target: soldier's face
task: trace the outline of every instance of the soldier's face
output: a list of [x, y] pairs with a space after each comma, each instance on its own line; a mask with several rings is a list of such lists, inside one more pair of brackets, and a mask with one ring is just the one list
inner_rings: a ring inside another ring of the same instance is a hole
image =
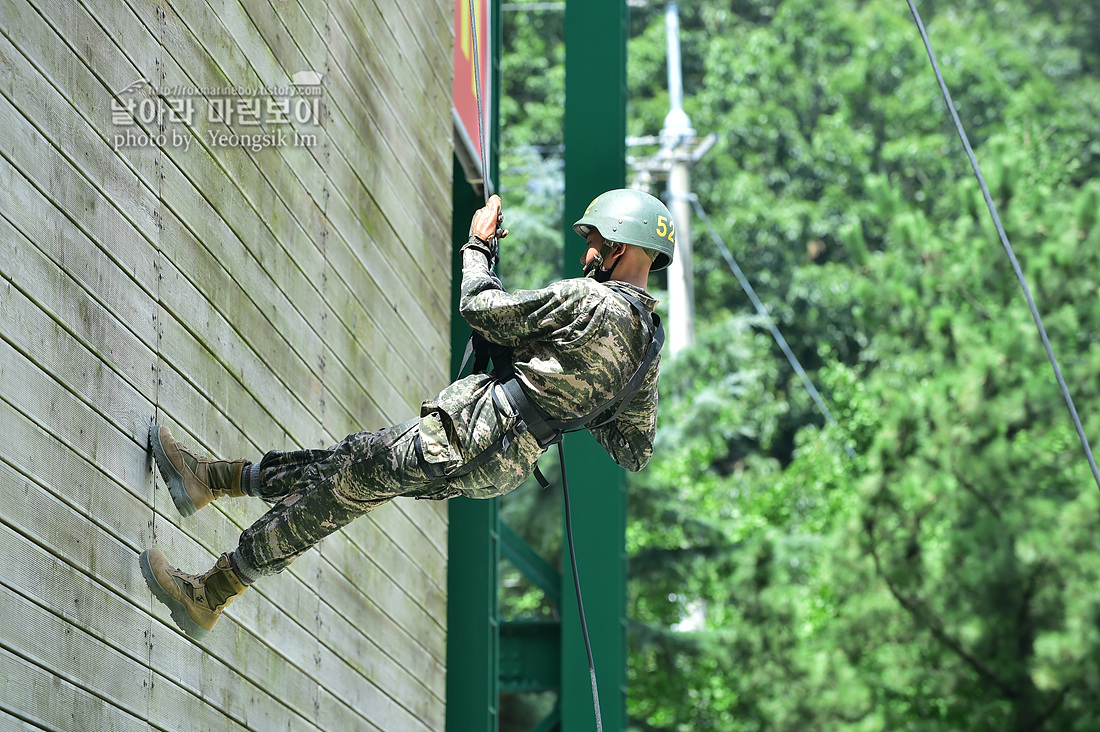
[[580, 259], [582, 266], [587, 270], [588, 266], [592, 260], [597, 258], [604, 246], [606, 240], [596, 229], [591, 228], [586, 238], [588, 247]]

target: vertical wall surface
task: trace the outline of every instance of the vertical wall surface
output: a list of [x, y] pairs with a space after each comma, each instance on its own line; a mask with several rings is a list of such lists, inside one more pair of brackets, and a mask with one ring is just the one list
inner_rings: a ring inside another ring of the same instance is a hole
[[258, 499], [225, 500], [181, 520], [146, 452], [148, 423], [155, 419], [206, 454], [257, 459], [268, 449], [325, 446], [358, 429], [372, 429], [414, 416], [418, 403], [449, 380], [453, 3], [277, 0], [0, 0], [0, 545], [0, 729], [129, 730], [442, 730], [445, 690], [447, 515], [445, 503], [396, 501], [329, 538], [278, 576], [264, 579], [231, 607], [214, 632], [198, 645], [181, 634], [145, 587], [136, 557], [154, 545], [188, 571], [204, 571], [266, 507]]

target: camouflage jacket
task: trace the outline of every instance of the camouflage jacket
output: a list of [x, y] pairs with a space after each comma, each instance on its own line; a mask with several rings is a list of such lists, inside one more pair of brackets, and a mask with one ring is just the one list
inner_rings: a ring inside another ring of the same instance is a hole
[[[492, 342], [513, 348], [513, 365], [517, 378], [530, 399], [553, 419], [579, 418], [615, 395], [635, 372], [649, 344], [651, 324], [642, 323], [634, 307], [616, 291], [631, 293], [651, 313], [657, 301], [642, 289], [620, 282], [599, 283], [583, 278], [562, 280], [542, 289], [506, 292], [490, 274], [483, 254], [469, 250], [464, 253], [460, 311], [470, 325]], [[419, 421], [424, 458], [450, 473], [481, 452], [515, 424], [518, 415], [512, 413], [498, 381], [492, 374], [475, 374], [452, 383], [433, 399], [423, 402]], [[596, 440], [618, 464], [631, 471], [641, 470], [651, 458], [656, 423], [658, 362], [650, 370], [639, 392], [614, 422], [591, 430]], [[489, 497], [510, 491], [530, 475], [538, 457], [544, 452], [530, 434], [518, 434], [494, 459], [466, 475], [451, 479], [450, 490], [473, 497]]]

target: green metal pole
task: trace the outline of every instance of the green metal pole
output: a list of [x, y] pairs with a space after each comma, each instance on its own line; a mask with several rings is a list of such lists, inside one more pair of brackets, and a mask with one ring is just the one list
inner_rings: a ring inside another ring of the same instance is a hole
[[[496, 732], [498, 727], [499, 665], [499, 626], [498, 599], [499, 571], [499, 499], [479, 500], [458, 498], [448, 501], [449, 532], [448, 543], [447, 686], [446, 732]], [[452, 350], [451, 373], [457, 375], [470, 328], [457, 313], [461, 278], [461, 260], [459, 248], [466, 239], [471, 216], [483, 203], [481, 197], [467, 182], [457, 157], [454, 162], [453, 185], [454, 216], [452, 225], [453, 257]]]
[[[500, 655], [499, 605], [500, 501], [457, 498], [449, 501], [447, 649], [446, 732], [497, 732], [499, 725]], [[483, 198], [470, 186], [456, 156], [453, 163], [452, 281], [451, 376], [457, 377], [470, 328], [458, 314], [462, 268], [460, 248], [467, 238], [470, 220], [474, 212], [483, 205]], [[489, 2], [490, 14], [491, 106], [485, 124], [491, 131], [487, 177], [495, 189], [499, 181], [499, 128], [501, 21], [500, 2]]]
[[[590, 201], [604, 191], [625, 186], [626, 72], [627, 7], [625, 0], [570, 0], [565, 9], [566, 87], [564, 118], [565, 163], [564, 272], [577, 273], [582, 240], [570, 229], [573, 221], [580, 217]], [[625, 475], [586, 431], [568, 436], [565, 444], [577, 561], [600, 692], [604, 732], [626, 731], [626, 560], [625, 547], [626, 501]], [[578, 732], [595, 729], [590, 682], [567, 549], [563, 555], [561, 732]]]

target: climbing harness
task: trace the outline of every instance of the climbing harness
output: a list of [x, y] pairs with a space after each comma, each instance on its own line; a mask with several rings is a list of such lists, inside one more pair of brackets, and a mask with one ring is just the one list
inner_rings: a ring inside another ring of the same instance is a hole
[[[549, 417], [543, 410], [529, 400], [515, 375], [512, 363], [512, 349], [500, 347], [485, 349], [492, 352], [493, 373], [501, 383], [514, 414], [518, 415], [517, 427], [512, 428], [520, 433], [529, 431], [544, 450], [555, 444], [560, 445], [563, 435], [585, 428], [592, 429], [605, 425], [617, 419], [640, 389], [646, 376], [655, 362], [664, 342], [664, 330], [657, 313], [648, 313], [638, 299], [620, 291], [615, 292], [629, 301], [640, 317], [643, 324], [653, 318], [649, 344], [642, 359], [635, 371], [618, 393], [581, 417], [570, 419], [557, 419]], [[542, 474], [536, 471], [536, 477], [544, 488], [549, 486]]]
[[[527, 400], [512, 372], [506, 383], [505, 391], [519, 415], [515, 423], [529, 429], [534, 425], [533, 435], [543, 445], [543, 439], [555, 438], [546, 444], [557, 444], [561, 468], [566, 532], [582, 632], [589, 667], [597, 732], [603, 732], [596, 673], [584, 609], [573, 538], [562, 434], [581, 428], [582, 424], [572, 424], [573, 420], [563, 421], [547, 419], [538, 408]], [[474, 0], [468, 0], [474, 63], [474, 76], [484, 201], [488, 204], [489, 196], [488, 162], [481, 91], [480, 58]], [[493, 355], [511, 371], [511, 351], [490, 343], [475, 331], [470, 340], [460, 373], [464, 370], [466, 360], [472, 351], [477, 351], [474, 370], [480, 365], [483, 371]], [[658, 317], [653, 313], [654, 325], [651, 344], [638, 371], [644, 377], [660, 349], [664, 336]], [[461, 468], [463, 472], [471, 471], [505, 447], [510, 433], [506, 433], [492, 446]], [[617, 397], [622, 397], [622, 403], [609, 421], [616, 417], [641, 385], [637, 371]], [[497, 254], [489, 256], [489, 268], [491, 275], [500, 252], [492, 240], [488, 247]], [[535, 476], [544, 488], [549, 484], [535, 465]], [[586, 418], [598, 415], [613, 404], [614, 400]], [[636, 308], [642, 308], [640, 303], [624, 294]], [[543, 432], [543, 424], [550, 428], [551, 432]]]
[[[661, 350], [665, 339], [663, 326], [658, 315], [648, 313], [637, 298], [622, 292], [616, 293], [627, 300], [641, 316], [643, 324], [652, 318], [650, 341], [641, 361], [633, 374], [615, 395], [584, 415], [570, 419], [557, 419], [549, 416], [527, 397], [515, 374], [512, 361], [513, 349], [493, 343], [475, 331], [468, 342], [459, 373], [464, 373], [467, 364], [472, 361], [471, 373], [491, 372], [502, 386], [504, 400], [494, 391], [492, 396], [497, 412], [515, 415], [514, 424], [492, 443], [456, 470], [447, 475], [448, 480], [468, 474], [486, 463], [501, 451], [506, 449], [517, 436], [529, 432], [544, 451], [554, 444], [560, 445], [564, 434], [586, 429], [593, 429], [610, 423], [617, 419], [638, 392]], [[549, 483], [536, 465], [534, 476], [543, 488], [549, 487]]]
[[[544, 450], [556, 444], [561, 468], [566, 533], [582, 631], [588, 660], [597, 730], [602, 732], [602, 721], [594, 662], [584, 609], [572, 531], [570, 502], [567, 483], [563, 441], [564, 434], [587, 428], [591, 429], [608, 424], [616, 419], [635, 397], [656, 361], [665, 340], [664, 330], [658, 315], [647, 311], [638, 299], [617, 289], [615, 293], [626, 299], [639, 315], [643, 324], [651, 321], [650, 340], [644, 355], [633, 374], [616, 394], [583, 416], [570, 419], [553, 419], [528, 398], [516, 376], [513, 365], [513, 349], [492, 343], [475, 331], [468, 344], [459, 373], [463, 373], [467, 362], [473, 357], [472, 373], [485, 372], [491, 360], [493, 367], [491, 371], [500, 383], [508, 404], [498, 403], [497, 391], [493, 392], [494, 405], [499, 412], [515, 414], [513, 426], [488, 447], [449, 476], [451, 478], [472, 472], [509, 445], [516, 436], [528, 432]], [[535, 464], [534, 471], [535, 478], [544, 489], [551, 485]]]
[[1000, 219], [991, 195], [941, 72], [922, 19], [912, 0], [906, 0], [922, 39], [947, 107], [983, 194], [988, 209], [1004, 249], [1025, 297], [1062, 394], [1075, 427], [1095, 481], [1100, 489], [1100, 473], [1073, 401], [1056, 359], [1040, 315], [1035, 304], [1024, 276]]
[[[615, 419], [639, 388], [663, 342], [663, 329], [657, 316], [653, 313], [654, 323], [650, 346], [638, 369], [621, 392], [590, 414], [574, 420], [551, 419], [527, 398], [512, 371], [511, 350], [491, 343], [475, 332], [470, 341], [462, 369], [472, 353], [475, 358], [474, 371], [484, 371], [490, 360], [494, 365], [493, 371], [501, 381], [509, 403], [517, 417], [514, 427], [496, 442], [461, 468], [461, 475], [474, 470], [502, 449], [518, 434], [528, 430], [544, 449], [556, 443], [561, 463], [566, 530], [581, 623], [591, 678], [595, 718], [598, 732], [602, 732], [602, 722], [594, 663], [584, 610], [574, 545], [562, 439], [563, 434], [588, 426], [595, 427]], [[906, 0], [919, 31], [947, 106], [981, 189], [1003, 247], [1020, 284], [1097, 485], [1100, 489], [1100, 474], [1075, 406], [1055, 357], [1044, 326], [1023, 274], [996, 210], [994, 203], [942, 75], [922, 20], [912, 0]], [[836, 421], [796, 359], [725, 246], [721, 245], [720, 250], [760, 314], [766, 318], [773, 335], [820, 410], [833, 425]], [[484, 199], [489, 200], [486, 146], [480, 76], [480, 59], [474, 0], [469, 0], [470, 23], [474, 58], [474, 74]], [[693, 204], [716, 244], [721, 244], [697, 198], [692, 196]], [[536, 466], [536, 477], [544, 487], [549, 484]], [[640, 303], [620, 292], [637, 308], [641, 308]], [[853, 449], [845, 444], [845, 450], [854, 457]], [[490, 256], [490, 272], [497, 257]], [[618, 406], [610, 416], [606, 415], [617, 402]]]
[[[645, 353], [634, 373], [614, 396], [583, 416], [570, 419], [558, 419], [551, 417], [529, 399], [516, 377], [512, 361], [513, 349], [490, 342], [475, 331], [468, 344], [459, 373], [463, 373], [467, 363], [473, 357], [472, 373], [485, 372], [492, 361], [492, 372], [502, 386], [507, 405], [498, 402], [497, 392], [493, 391], [494, 406], [501, 412], [515, 415], [513, 426], [489, 446], [448, 477], [452, 478], [472, 472], [509, 445], [516, 436], [528, 432], [544, 450], [556, 444], [561, 471], [566, 534], [582, 632], [589, 666], [597, 731], [602, 732], [602, 721], [594, 662], [585, 614], [574, 545], [563, 442], [563, 435], [586, 428], [591, 429], [613, 422], [630, 403], [639, 391], [647, 375], [655, 363], [665, 340], [664, 330], [658, 315], [647, 311], [638, 299], [624, 292], [615, 291], [631, 304], [644, 323], [651, 320], [650, 340]], [[534, 471], [535, 478], [543, 488], [549, 487], [549, 482], [535, 464]]]
[[[516, 436], [528, 432], [544, 450], [556, 444], [561, 470], [566, 534], [582, 632], [589, 666], [597, 731], [602, 732], [602, 721], [594, 662], [584, 609], [573, 538], [563, 442], [563, 434], [605, 425], [615, 420], [636, 396], [659, 354], [665, 339], [663, 326], [658, 315], [647, 311], [638, 299], [624, 292], [616, 291], [618, 295], [626, 299], [640, 316], [643, 324], [651, 320], [650, 340], [644, 355], [634, 373], [614, 396], [583, 416], [570, 419], [553, 419], [528, 398], [516, 376], [513, 365], [513, 349], [490, 342], [475, 331], [468, 343], [459, 374], [463, 373], [468, 362], [473, 357], [472, 373], [485, 372], [490, 361], [493, 365], [492, 372], [500, 383], [508, 405], [498, 402], [497, 392], [493, 391], [494, 405], [499, 412], [515, 414], [513, 426], [480, 453], [447, 477], [452, 478], [472, 472], [508, 446]], [[536, 464], [533, 471], [536, 479], [543, 488], [549, 487], [549, 483]]]

